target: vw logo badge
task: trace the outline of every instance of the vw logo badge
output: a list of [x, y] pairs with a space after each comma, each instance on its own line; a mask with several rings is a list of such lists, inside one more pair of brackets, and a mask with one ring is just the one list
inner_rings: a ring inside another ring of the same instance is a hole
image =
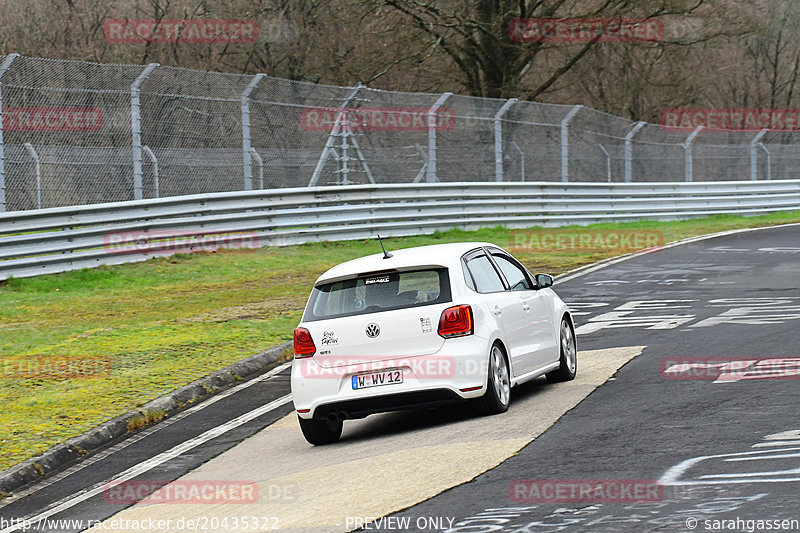
[[365, 329], [366, 335], [370, 338], [376, 338], [380, 333], [380, 327], [375, 323], [371, 323], [366, 326], [366, 331]]

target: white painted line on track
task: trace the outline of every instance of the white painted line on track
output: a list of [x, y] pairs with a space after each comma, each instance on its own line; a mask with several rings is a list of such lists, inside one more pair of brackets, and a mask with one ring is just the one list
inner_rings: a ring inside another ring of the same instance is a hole
[[269, 380], [291, 366], [291, 361], [277, 366], [264, 374], [219, 393], [184, 411], [172, 417], [162, 421], [111, 447], [50, 478], [27, 489], [14, 494], [0, 501], [0, 509], [16, 501], [48, 487], [61, 480], [147, 437], [158, 431], [167, 427], [198, 411], [203, 409], [227, 397], [258, 383]]
[[[722, 473], [706, 475], [702, 475], [694, 479], [681, 480], [682, 476], [693, 466], [708, 459], [720, 459], [724, 461], [753, 459], [767, 459], [777, 457], [766, 455], [778, 450], [760, 450], [744, 452], [701, 456], [685, 460], [680, 463], [669, 468], [658, 481], [663, 485], [671, 486], [680, 485], [684, 486], [713, 484], [717, 485], [730, 483], [734, 484], [749, 483], [771, 483], [794, 482], [799, 480], [800, 469], [781, 470], [773, 472]], [[800, 451], [800, 447], [790, 447], [781, 451]], [[794, 453], [785, 457], [797, 457], [799, 453]], [[779, 475], [788, 475], [788, 477], [775, 477]]]
[[[128, 469], [118, 475], [98, 483], [50, 506], [46, 511], [26, 518], [29, 523], [36, 523], [76, 505], [103, 492], [108, 483], [114, 483], [127, 481], [194, 448], [208, 441], [218, 437], [258, 417], [291, 402], [291, 395], [289, 394], [275, 400], [205, 432], [173, 448]], [[20, 530], [22, 523], [0, 530], [0, 533], [9, 533]], [[286, 363], [274, 369], [270, 377], [287, 368], [292, 363]], [[266, 373], [262, 378], [267, 380]]]

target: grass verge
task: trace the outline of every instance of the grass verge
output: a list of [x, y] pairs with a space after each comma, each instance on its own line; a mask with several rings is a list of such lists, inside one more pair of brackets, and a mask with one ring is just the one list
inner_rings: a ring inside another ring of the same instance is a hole
[[[140, 406], [158, 396], [259, 351], [291, 339], [313, 281], [328, 268], [340, 262], [380, 251], [376, 241], [342, 241], [277, 248], [180, 255], [138, 263], [22, 279], [12, 279], [0, 285], [0, 471], [35, 455], [106, 420]], [[800, 222], [800, 212], [753, 217], [720, 216], [667, 223], [649, 221], [567, 228], [569, 233], [578, 235], [599, 230], [647, 230], [661, 232], [665, 242], [725, 230]], [[575, 249], [515, 250], [515, 254], [531, 271], [558, 274], [620, 253], [619, 248], [598, 250]], [[486, 241], [513, 248], [508, 228], [489, 228], [471, 232], [456, 230], [423, 236], [385, 239], [388, 249], [458, 241]], [[533, 235], [553, 232], [535, 228]]]

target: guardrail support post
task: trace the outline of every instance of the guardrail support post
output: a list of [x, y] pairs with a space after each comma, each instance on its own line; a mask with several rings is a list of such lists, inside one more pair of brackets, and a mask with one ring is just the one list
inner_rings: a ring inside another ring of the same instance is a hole
[[569, 182], [569, 145], [568, 128], [569, 124], [583, 106], [581, 105], [575, 105], [561, 121], [561, 168], [562, 182]]
[[24, 143], [24, 146], [31, 157], [34, 163], [35, 187], [36, 209], [41, 209], [41, 185], [40, 162], [38, 154], [35, 150], [31, 143]]
[[767, 129], [763, 129], [750, 141], [750, 180], [757, 180], [757, 147], [760, 143], [761, 140], [768, 131]]
[[259, 166], [259, 190], [263, 190], [264, 187], [263, 182], [263, 161], [261, 157], [258, 153], [256, 149], [251, 147], [250, 150], [253, 160], [254, 158]]
[[2, 78], [10, 67], [13, 62], [20, 55], [16, 53], [12, 53], [7, 56], [0, 67], [0, 213], [5, 212], [6, 208], [5, 179], [4, 154], [3, 127], [2, 118]]
[[149, 157], [153, 170], [154, 197], [159, 199], [159, 174], [158, 161], [151, 149], [147, 146], [143, 146], [142, 149], [145, 154]]
[[704, 128], [704, 126], [698, 126], [687, 138], [682, 145], [685, 152], [685, 181], [689, 182], [693, 181], [693, 163], [692, 144], [695, 139]]
[[629, 184], [632, 180], [632, 143], [633, 137], [648, 123], [644, 121], [639, 121], [634, 126], [625, 136], [625, 159], [624, 163], [625, 167], [625, 182]]
[[451, 92], [444, 92], [437, 100], [429, 110], [427, 114], [428, 124], [428, 165], [426, 173], [426, 183], [434, 183], [438, 181], [436, 166], [436, 132], [438, 123], [436, 113], [437, 111], [452, 94]]
[[519, 100], [515, 98], [511, 98], [504, 103], [494, 116], [495, 157], [495, 173], [497, 182], [503, 182], [503, 156], [502, 133], [502, 126], [501, 119], [511, 106]]
[[132, 140], [133, 174], [134, 199], [138, 200], [142, 199], [142, 166], [141, 127], [140, 104], [140, 86], [150, 75], [159, 64], [157, 63], [150, 63], [140, 74], [136, 79], [131, 86], [131, 118]]
[[242, 140], [244, 179], [244, 190], [252, 190], [252, 174], [250, 120], [250, 112], [249, 99], [250, 95], [265, 76], [262, 72], [255, 75], [241, 95], [241, 112], [242, 134]]

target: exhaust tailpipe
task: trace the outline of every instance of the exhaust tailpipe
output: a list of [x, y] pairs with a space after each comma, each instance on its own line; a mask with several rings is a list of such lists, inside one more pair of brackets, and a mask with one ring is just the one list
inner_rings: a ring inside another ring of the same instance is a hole
[[343, 421], [349, 418], [349, 416], [347, 412], [343, 410], [337, 411], [332, 411], [328, 413], [327, 418], [332, 422]]

